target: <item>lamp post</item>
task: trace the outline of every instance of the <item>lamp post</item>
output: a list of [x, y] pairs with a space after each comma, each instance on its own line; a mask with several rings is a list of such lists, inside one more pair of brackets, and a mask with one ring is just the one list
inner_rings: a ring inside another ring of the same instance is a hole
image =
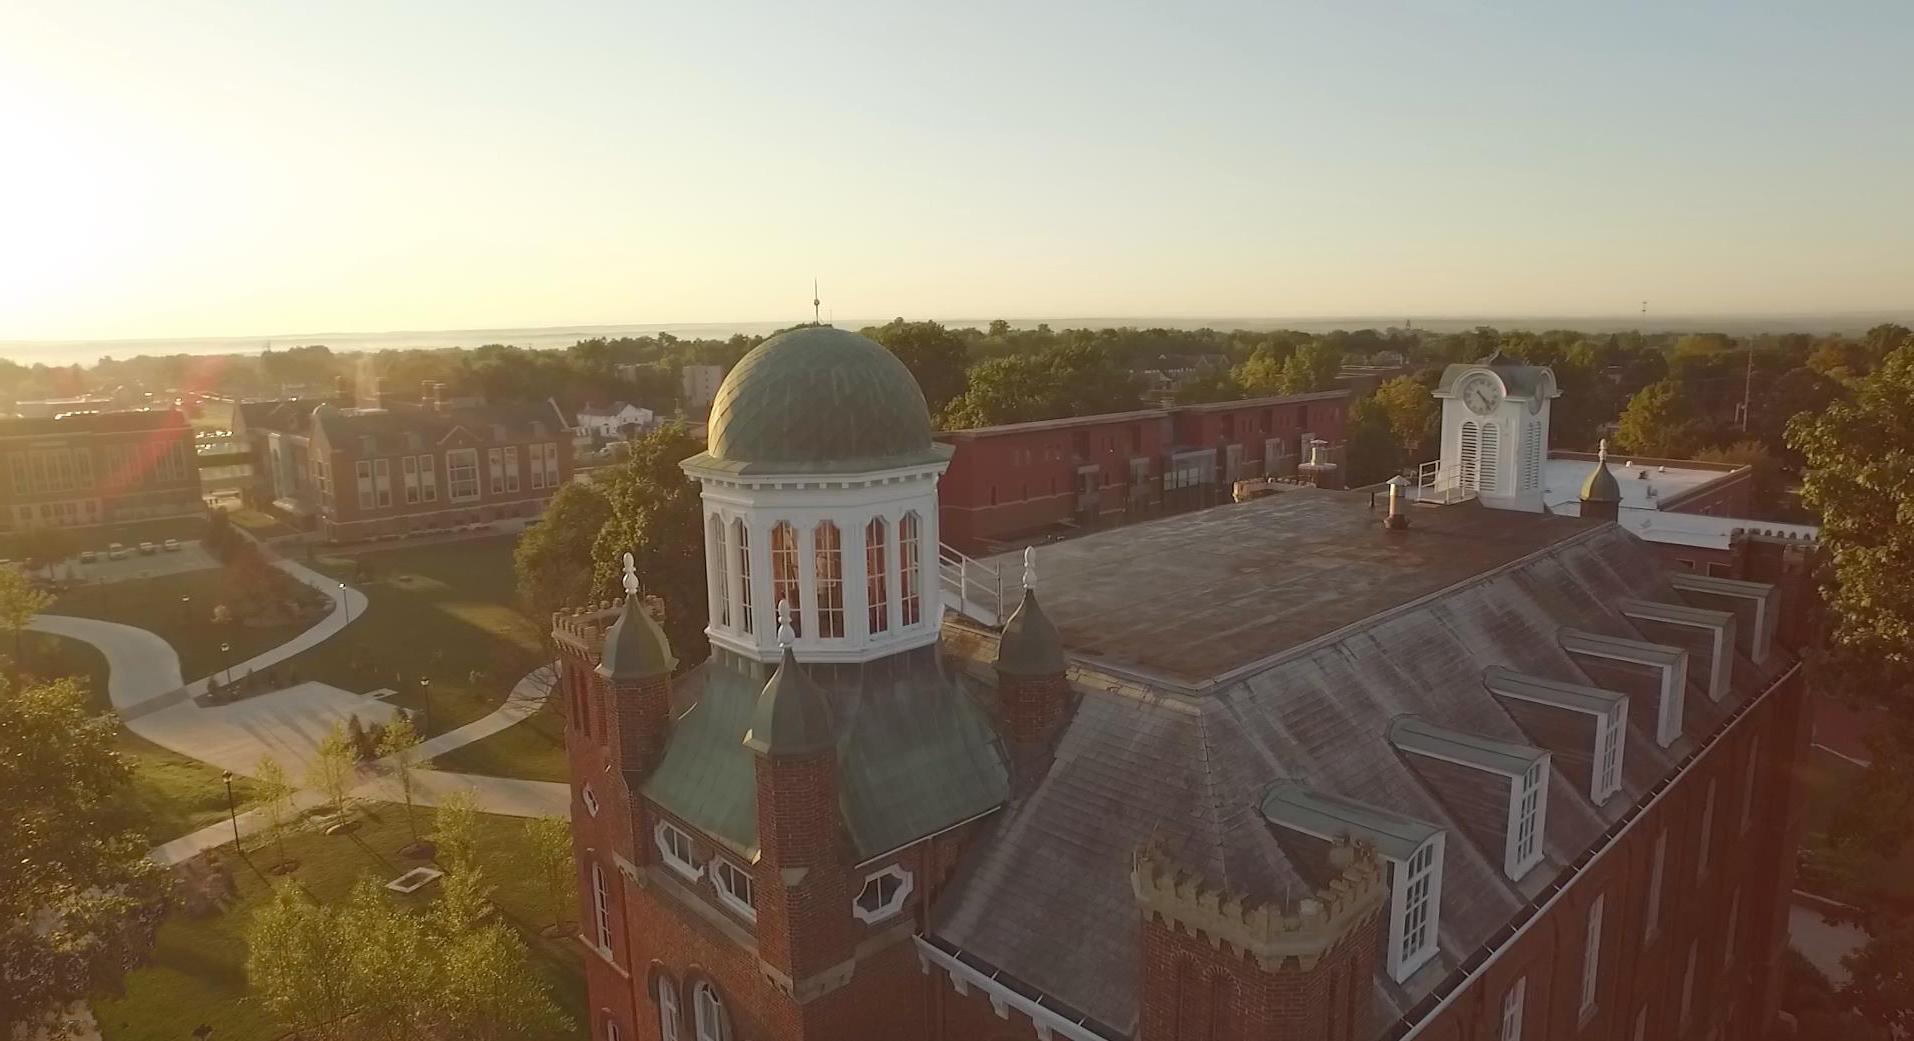
[[429, 694], [431, 682], [429, 676], [421, 676], [419, 682], [421, 694], [421, 699], [424, 715], [424, 732], [429, 733], [431, 729], [431, 718]]
[[221, 685], [224, 686], [229, 685], [231, 680], [230, 671], [231, 666], [230, 659], [230, 653], [231, 647], [230, 643], [223, 642], [220, 646], [222, 660], [225, 670], [225, 677]]
[[234, 837], [234, 852], [236, 856], [240, 854], [241, 840], [236, 818], [236, 803], [232, 786], [233, 776], [230, 771], [224, 771], [222, 776], [229, 805], [229, 815], [232, 825]]
[[338, 584], [341, 595], [341, 601], [345, 610], [345, 624], [349, 624], [352, 619], [350, 601], [346, 584], [342, 580]]

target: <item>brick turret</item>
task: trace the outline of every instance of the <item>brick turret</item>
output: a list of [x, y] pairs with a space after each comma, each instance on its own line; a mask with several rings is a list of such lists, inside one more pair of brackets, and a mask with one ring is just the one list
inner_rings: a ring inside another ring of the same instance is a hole
[[1372, 849], [1344, 841], [1331, 846], [1328, 862], [1339, 871], [1329, 885], [1289, 907], [1253, 903], [1237, 893], [1211, 886], [1155, 848], [1139, 851], [1132, 870], [1133, 889], [1142, 913], [1141, 1007], [1137, 1041], [1351, 1041], [1370, 1037], [1370, 990], [1380, 955], [1379, 925], [1387, 888], [1382, 868]]
[[1049, 768], [1057, 733], [1069, 713], [1073, 700], [1067, 677], [1067, 665], [1059, 633], [1041, 609], [1036, 592], [1034, 549], [1026, 548], [1022, 600], [1003, 626], [996, 663], [1001, 732], [1012, 758], [1012, 795], [1026, 794]]

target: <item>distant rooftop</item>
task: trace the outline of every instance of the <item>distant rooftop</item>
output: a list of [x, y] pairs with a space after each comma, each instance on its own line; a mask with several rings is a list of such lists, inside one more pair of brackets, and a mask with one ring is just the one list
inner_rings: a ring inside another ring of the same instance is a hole
[[[1413, 511], [1411, 528], [1405, 533], [1387, 533], [1365, 494], [1302, 490], [1094, 534], [1038, 549], [1042, 602], [1073, 657], [1175, 686], [1198, 688], [1354, 623], [1495, 569], [1594, 526], [1593, 522], [1466, 505]], [[1004, 575], [1018, 574], [1021, 553], [1008, 553], [990, 561]]]
[[[1732, 464], [1666, 460], [1638, 461], [1620, 453], [1611, 452], [1608, 464], [1622, 491], [1621, 507], [1653, 510], [1666, 509], [1683, 498], [1715, 482], [1731, 478], [1745, 467]], [[1579, 515], [1580, 489], [1597, 461], [1590, 454], [1551, 452], [1544, 465], [1544, 500], [1553, 512]]]

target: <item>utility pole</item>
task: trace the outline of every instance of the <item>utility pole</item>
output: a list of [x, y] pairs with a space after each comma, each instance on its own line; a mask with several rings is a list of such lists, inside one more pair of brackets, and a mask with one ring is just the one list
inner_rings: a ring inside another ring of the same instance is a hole
[[1743, 433], [1747, 432], [1748, 427], [1751, 397], [1753, 350], [1753, 340], [1749, 339], [1748, 344], [1747, 357], [1744, 384], [1744, 396], [1740, 410], [1740, 428]]

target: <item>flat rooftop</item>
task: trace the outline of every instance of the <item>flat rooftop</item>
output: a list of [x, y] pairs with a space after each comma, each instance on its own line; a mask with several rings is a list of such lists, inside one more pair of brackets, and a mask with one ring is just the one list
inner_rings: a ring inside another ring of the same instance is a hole
[[[1610, 454], [1610, 469], [1621, 489], [1623, 509], [1661, 510], [1661, 503], [1677, 499], [1714, 482], [1733, 477], [1736, 467], [1712, 468], [1660, 462], [1632, 462], [1622, 454]], [[1581, 488], [1595, 465], [1595, 459], [1550, 455], [1543, 469], [1544, 500], [1554, 512], [1579, 515]]]
[[[1473, 503], [1411, 511], [1412, 528], [1402, 534], [1384, 531], [1381, 505], [1372, 511], [1366, 493], [1302, 490], [1240, 504], [1233, 504], [1112, 530], [1042, 547], [1037, 551], [1038, 595], [1073, 658], [1193, 689], [1329, 633], [1522, 558], [1599, 524], [1593, 521], [1485, 508]], [[990, 559], [1007, 579], [1022, 573], [1020, 550]]]

